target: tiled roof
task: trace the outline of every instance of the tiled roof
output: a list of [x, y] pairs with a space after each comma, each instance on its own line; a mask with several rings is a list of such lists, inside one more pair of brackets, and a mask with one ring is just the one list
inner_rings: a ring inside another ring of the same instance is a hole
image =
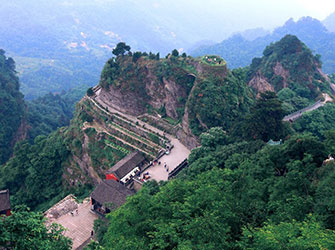
[[10, 209], [10, 204], [9, 191], [8, 189], [6, 190], [1, 190], [0, 193], [0, 211], [2, 211]]
[[114, 165], [111, 169], [108, 170], [108, 173], [113, 173], [117, 178], [121, 179], [134, 169], [135, 167], [145, 160], [143, 156], [140, 152], [136, 151], [128, 155], [120, 161]]
[[127, 188], [125, 186], [114, 180], [105, 180], [101, 182], [91, 194], [91, 197], [98, 202], [103, 205], [106, 203], [112, 203], [113, 205], [112, 209], [120, 207], [120, 206], [126, 202], [126, 197], [134, 194], [134, 192]]

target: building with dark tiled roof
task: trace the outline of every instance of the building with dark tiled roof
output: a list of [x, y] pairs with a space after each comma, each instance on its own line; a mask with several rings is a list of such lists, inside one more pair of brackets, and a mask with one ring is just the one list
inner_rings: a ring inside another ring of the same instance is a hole
[[9, 194], [9, 190], [8, 189], [6, 190], [0, 190], [0, 216], [4, 215], [8, 216], [11, 215], [10, 198]]
[[145, 159], [141, 153], [137, 151], [135, 151], [130, 154], [117, 163], [110, 169], [107, 172], [106, 176], [106, 180], [110, 180], [112, 179], [118, 181], [122, 183], [126, 183], [141, 170], [141, 168], [144, 164], [145, 163]]
[[134, 194], [134, 192], [118, 182], [114, 180], [103, 180], [90, 195], [91, 199], [91, 205], [92, 205], [91, 209], [97, 212], [102, 215], [104, 215], [115, 209], [119, 207], [126, 202], [126, 198]]

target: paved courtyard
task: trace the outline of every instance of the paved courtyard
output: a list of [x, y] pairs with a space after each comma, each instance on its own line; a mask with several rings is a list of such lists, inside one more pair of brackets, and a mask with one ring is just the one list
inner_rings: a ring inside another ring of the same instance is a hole
[[[54, 222], [59, 224], [63, 226], [66, 230], [64, 235], [72, 239], [73, 243], [72, 249], [76, 249], [91, 237], [91, 231], [93, 230], [94, 220], [98, 218], [98, 216], [90, 210], [90, 204], [89, 199], [85, 199], [83, 203], [77, 203], [77, 206], [71, 205], [66, 206], [70, 209], [67, 209], [65, 215], [64, 213], [60, 216], [56, 218], [49, 218], [48, 223]], [[63, 208], [62, 203], [66, 202], [69, 203], [69, 201], [67, 200], [57, 204], [54, 208], [61, 207]], [[70, 215], [72, 211], [73, 215]], [[75, 201], [70, 201], [73, 203]], [[48, 214], [46, 216], [48, 219]], [[75, 211], [78, 210], [78, 213]]]
[[[190, 152], [187, 148], [176, 139], [175, 138], [171, 138], [171, 142], [174, 147], [171, 151], [169, 155], [165, 155], [159, 159], [161, 163], [160, 165], [157, 164], [153, 165], [143, 172], [149, 172], [151, 179], [158, 181], [158, 182], [162, 180], [167, 181], [169, 172], [170, 172], [174, 169], [189, 156]], [[167, 166], [167, 169], [163, 167], [165, 162]], [[142, 173], [141, 178], [143, 178], [143, 174]]]

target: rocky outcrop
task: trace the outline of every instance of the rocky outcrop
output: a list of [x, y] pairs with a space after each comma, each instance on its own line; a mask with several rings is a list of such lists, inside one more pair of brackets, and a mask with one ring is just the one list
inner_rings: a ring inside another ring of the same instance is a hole
[[185, 111], [180, 129], [177, 131], [176, 135], [179, 140], [190, 150], [200, 145], [199, 139], [195, 136], [193, 134], [189, 126], [188, 109], [186, 104], [186, 106]]
[[324, 73], [321, 69], [322, 68], [317, 68], [317, 70], [320, 74], [326, 81], [331, 82], [331, 81], [327, 74]]
[[13, 146], [18, 142], [23, 140], [27, 138], [27, 136], [29, 128], [30, 127], [25, 118], [22, 118], [21, 121], [20, 125], [13, 137], [11, 145]]
[[283, 68], [282, 64], [279, 62], [277, 62], [273, 69], [275, 75], [280, 76], [283, 78], [283, 86], [281, 87], [286, 88], [288, 87], [287, 80], [289, 77], [289, 71]]
[[128, 91], [129, 92], [123, 91], [122, 90], [122, 89], [116, 87], [110, 86], [110, 87], [107, 91], [103, 88], [102, 88], [98, 97], [98, 98], [109, 106], [112, 106], [122, 112], [137, 116], [142, 114], [145, 113], [146, 109], [144, 105], [142, 104], [141, 99], [136, 93]]
[[187, 101], [185, 106], [184, 115], [182, 120], [181, 129], [178, 130], [176, 135], [179, 140], [187, 147], [190, 149], [192, 149], [200, 145], [199, 139], [195, 136], [193, 134], [189, 126], [189, 114], [188, 105], [191, 97], [198, 83], [198, 81], [196, 80], [190, 92], [190, 94]]
[[[189, 112], [187, 106], [197, 79], [223, 79], [227, 76], [228, 72], [226, 65], [209, 65], [200, 60], [188, 59], [164, 59], [160, 61], [155, 60], [139, 59], [135, 65], [125, 57], [118, 61], [120, 68], [124, 68], [131, 67], [136, 70], [136, 74], [130, 74], [126, 76], [123, 74], [116, 76], [111, 84], [103, 84], [107, 78], [102, 78], [101, 84], [101, 91], [96, 91], [96, 100], [123, 113], [138, 117], [146, 114], [150, 108], [153, 113], [151, 116], [156, 116], [158, 120], [160, 116], [156, 111], [160, 110], [165, 112], [167, 116], [176, 120], [180, 119], [181, 108], [185, 112], [180, 124], [176, 126], [173, 132], [165, 130], [178, 138], [187, 148], [191, 149], [200, 145], [199, 140], [192, 132], [189, 126]], [[207, 125], [198, 116], [197, 118], [203, 127], [207, 129]], [[190, 89], [189, 82], [193, 82], [193, 88]]]
[[249, 81], [248, 86], [254, 89], [258, 94], [263, 92], [270, 91], [274, 91], [274, 88], [260, 72], [257, 72], [253, 78]]
[[108, 90], [102, 88], [99, 94], [98, 98], [109, 106], [112, 106], [122, 112], [137, 116], [147, 113], [147, 104], [151, 105], [155, 109], [160, 109], [161, 107], [165, 107], [166, 115], [174, 119], [178, 119], [177, 107], [181, 107], [181, 105], [178, 98], [187, 98], [186, 89], [170, 79], [163, 77], [161, 82], [152, 72], [151, 69], [147, 69], [147, 75], [145, 81], [145, 91], [147, 95], [146, 97], [135, 91], [127, 90], [111, 85]]
[[158, 109], [164, 105], [166, 111], [166, 115], [174, 119], [178, 119], [177, 108], [180, 104], [178, 102], [178, 97], [186, 96], [185, 90], [178, 85], [174, 81], [166, 79], [167, 78], [163, 77], [163, 85], [160, 83], [155, 82], [157, 81], [152, 81], [148, 84], [146, 84], [147, 93], [151, 96], [149, 103], [153, 108]]

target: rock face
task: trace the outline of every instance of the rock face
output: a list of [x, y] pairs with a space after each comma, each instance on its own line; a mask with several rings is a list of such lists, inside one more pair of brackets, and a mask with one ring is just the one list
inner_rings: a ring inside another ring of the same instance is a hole
[[[154, 72], [154, 67], [147, 66], [149, 67], [143, 67], [139, 70], [145, 71], [145, 78], [141, 79], [142, 83], [142, 88], [144, 89], [145, 95], [141, 92], [137, 91], [132, 88], [123, 88], [127, 83], [121, 81], [119, 86], [110, 85], [108, 89], [102, 88], [99, 98], [107, 104], [125, 113], [137, 116], [146, 113], [148, 109], [148, 105], [155, 109], [165, 108], [166, 115], [174, 119], [178, 119], [177, 109], [183, 106], [180, 101], [180, 98], [187, 98], [187, 91], [185, 87], [176, 83], [175, 79], [171, 78], [162, 77], [158, 79]], [[187, 74], [187, 71], [182, 73]]]
[[326, 81], [331, 82], [331, 81], [327, 74], [326, 74], [321, 70], [322, 69], [318, 67], [317, 69], [320, 74]]
[[282, 83], [282, 88], [287, 88], [288, 86], [287, 79], [288, 81], [289, 75], [289, 71], [283, 68], [282, 64], [279, 62], [277, 62], [273, 69], [275, 75], [280, 76], [281, 76], [283, 80]]
[[177, 137], [187, 148], [192, 149], [196, 147], [200, 146], [200, 144], [199, 139], [195, 136], [193, 134], [189, 126], [189, 116], [187, 104], [185, 110], [184, 115], [182, 121], [181, 129], [177, 131], [176, 135]]
[[[140, 116], [153, 111], [153, 115], [159, 117], [159, 110], [163, 112], [166, 116], [176, 120], [180, 119], [183, 121], [180, 126], [175, 135], [179, 139], [190, 149], [199, 145], [198, 141], [193, 135], [188, 127], [188, 125], [185, 121], [185, 115], [187, 118], [187, 110], [185, 110], [185, 105], [189, 95], [190, 88], [186, 83], [195, 81], [196, 76], [193, 72], [189, 72], [179, 64], [179, 61], [170, 61], [170, 66], [162, 65], [161, 61], [143, 60], [141, 57], [135, 65], [138, 75], [128, 77], [125, 81], [124, 76], [119, 76], [117, 80], [117, 84], [111, 84], [107, 87], [102, 87], [97, 97], [106, 104], [126, 114], [136, 116]], [[192, 60], [189, 67], [192, 67], [196, 71], [203, 71], [198, 63]], [[127, 65], [132, 64], [123, 57], [122, 65]]]
[[[200, 145], [198, 135], [202, 132], [198, 129], [195, 133], [196, 124], [198, 120], [200, 126], [206, 130], [212, 126], [220, 126], [220, 121], [210, 124], [206, 124], [212, 119], [205, 116], [205, 120], [198, 114], [200, 110], [193, 105], [201, 99], [202, 88], [209, 88], [204, 91], [209, 95], [216, 95], [208, 85], [212, 85], [217, 91], [228, 92], [225, 94], [221, 93], [223, 104], [226, 100], [230, 106], [231, 102], [227, 97], [229, 92], [235, 88], [226, 86], [233, 86], [236, 82], [230, 84], [228, 81], [224, 83], [229, 73], [226, 64], [214, 63], [207, 63], [204, 58], [200, 59], [176, 57], [170, 57], [166, 59], [154, 60], [143, 57], [139, 59], [134, 63], [130, 57], [123, 56], [106, 63], [100, 83], [101, 91], [96, 93], [97, 99], [103, 102], [108, 106], [127, 114], [135, 116], [143, 116], [147, 113], [159, 120], [161, 116], [166, 116], [180, 122], [175, 128], [172, 134], [178, 138], [185, 146], [191, 149]], [[226, 114], [219, 113], [215, 115], [211, 113], [212, 118], [217, 120]], [[208, 105], [209, 109], [213, 108], [210, 101], [200, 105]], [[262, 89], [264, 84], [256, 84], [255, 87]], [[269, 83], [264, 91], [272, 89]], [[193, 91], [197, 84], [197, 91]]]
[[254, 89], [258, 94], [263, 92], [270, 91], [274, 91], [274, 88], [260, 72], [257, 72], [254, 77], [249, 81], [248, 86]]
[[135, 116], [140, 115], [144, 113], [146, 109], [145, 108], [141, 103], [139, 98], [137, 94], [132, 92], [125, 92], [118, 88], [111, 86], [108, 90], [102, 89], [99, 95], [99, 98], [104, 102], [110, 106], [112, 106], [121, 111], [125, 113], [128, 113]]
[[20, 125], [13, 138], [12, 143], [13, 146], [18, 142], [23, 140], [27, 138], [28, 131], [30, 127], [25, 118], [22, 118], [21, 121]]
[[[160, 94], [165, 97], [165, 98], [161, 100], [160, 98], [154, 100], [150, 101], [150, 103], [154, 108], [158, 108], [162, 106], [165, 106], [167, 116], [168, 116], [174, 119], [178, 119], [178, 115], [176, 110], [178, 105], [178, 96], [185, 96], [186, 94], [174, 81], [168, 80], [163, 77], [163, 81], [164, 87], [165, 88], [161, 89]], [[147, 89], [149, 93], [155, 93], [155, 84], [154, 86], [146, 85]]]
[[[155, 109], [160, 109], [161, 107], [165, 107], [165, 111], [167, 116], [177, 120], [178, 116], [177, 109], [181, 107], [179, 99], [182, 98], [187, 98], [186, 89], [179, 85], [174, 81], [163, 77], [161, 82], [155, 77], [149, 73], [145, 86], [146, 92], [150, 98], [147, 103]], [[144, 115], [147, 111], [147, 108], [143, 99], [138, 93], [121, 91], [121, 89], [113, 86], [110, 86], [109, 90], [102, 89], [99, 95], [99, 99], [118, 110], [124, 113], [136, 116]], [[175, 135], [187, 148], [192, 149], [200, 145], [196, 137], [192, 133], [188, 126], [188, 113], [187, 108], [184, 111], [184, 115], [181, 127], [177, 131]]]
[[[257, 93], [258, 95], [263, 92], [270, 91], [275, 91], [275, 90], [274, 86], [270, 84], [271, 80], [269, 82], [267, 79], [261, 72], [257, 72], [254, 76], [249, 82], [248, 85], [254, 89]], [[276, 62], [275, 66], [273, 68], [273, 72], [275, 76], [279, 76], [283, 79], [282, 80], [281, 86], [279, 86], [280, 90], [282, 88], [286, 88], [288, 87], [288, 83], [287, 81], [290, 75], [288, 70], [284, 69], [284, 68], [280, 62]]]

